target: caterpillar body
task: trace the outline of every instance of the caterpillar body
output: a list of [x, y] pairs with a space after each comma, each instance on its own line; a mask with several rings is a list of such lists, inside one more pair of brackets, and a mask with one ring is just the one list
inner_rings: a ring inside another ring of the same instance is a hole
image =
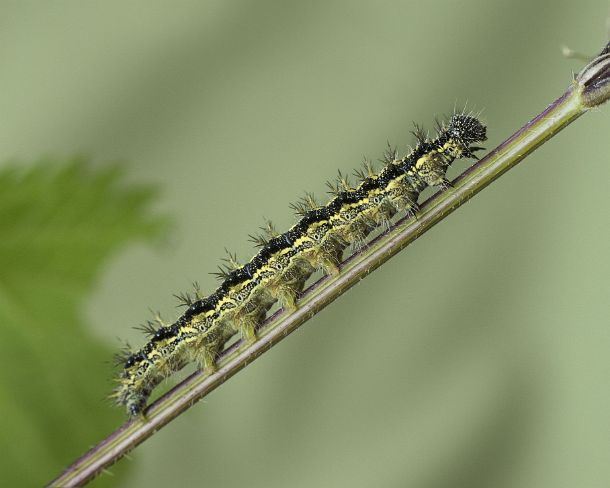
[[230, 254], [225, 267], [218, 273], [223, 283], [211, 294], [204, 297], [196, 286], [194, 297], [187, 293], [179, 296], [188, 309], [172, 324], [165, 324], [158, 318], [159, 328], [151, 322], [144, 328], [151, 338], [140, 350], [120, 355], [122, 370], [117, 379], [118, 385], [111, 395], [117, 404], [125, 407], [130, 417], [142, 413], [152, 391], [167, 377], [193, 361], [207, 372], [215, 371], [217, 356], [227, 341], [239, 332], [246, 342], [256, 341], [256, 329], [276, 302], [289, 311], [298, 307], [297, 299], [308, 278], [319, 269], [330, 275], [339, 273], [343, 253], [348, 246], [360, 247], [372, 231], [381, 227], [389, 227], [392, 217], [403, 212], [416, 214], [419, 194], [429, 186], [446, 188], [450, 185], [445, 176], [449, 166], [458, 158], [476, 158], [475, 152], [482, 149], [473, 145], [486, 140], [486, 128], [473, 114], [455, 113], [446, 123], [438, 124], [436, 138], [430, 139], [418, 128], [414, 133], [417, 143], [408, 155], [398, 159], [396, 151], [389, 151], [384, 159], [385, 165], [376, 173], [368, 162], [362, 171], [358, 171], [359, 183], [353, 188], [342, 175], [331, 186], [333, 196], [327, 204], [319, 205], [310, 193], [292, 206], [300, 218], [288, 231], [279, 235], [269, 222], [264, 234], [252, 238], [261, 249], [248, 263], [240, 266]]

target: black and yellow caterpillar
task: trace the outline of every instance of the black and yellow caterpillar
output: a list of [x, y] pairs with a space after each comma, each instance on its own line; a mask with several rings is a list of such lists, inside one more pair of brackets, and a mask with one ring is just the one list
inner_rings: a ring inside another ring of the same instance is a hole
[[256, 341], [256, 329], [277, 300], [286, 309], [296, 309], [298, 296], [310, 276], [319, 269], [329, 274], [338, 274], [344, 250], [351, 245], [360, 246], [374, 229], [389, 226], [393, 216], [400, 212], [416, 213], [419, 194], [429, 186], [446, 187], [450, 185], [445, 176], [449, 166], [457, 158], [476, 158], [475, 152], [484, 148], [472, 145], [486, 140], [486, 127], [472, 114], [455, 113], [446, 124], [438, 124], [436, 137], [429, 140], [421, 130], [416, 130], [417, 145], [406, 157], [398, 158], [395, 150], [386, 154], [384, 166], [377, 174], [368, 163], [357, 175], [361, 181], [353, 188], [342, 175], [332, 186], [333, 198], [324, 205], [318, 205], [310, 193], [293, 207], [301, 219], [287, 231], [278, 235], [270, 223], [264, 235], [253, 238], [261, 250], [244, 266], [238, 265], [233, 257], [228, 260], [229, 266], [221, 270], [222, 285], [206, 298], [196, 289], [194, 298], [187, 294], [180, 296], [188, 308], [174, 324], [157, 327], [150, 323], [146, 331], [152, 336], [141, 350], [121, 356], [122, 371], [117, 379], [118, 385], [111, 396], [133, 416], [142, 412], [153, 389], [164, 379], [192, 361], [208, 372], [215, 371], [216, 358], [226, 342], [239, 331], [247, 342]]

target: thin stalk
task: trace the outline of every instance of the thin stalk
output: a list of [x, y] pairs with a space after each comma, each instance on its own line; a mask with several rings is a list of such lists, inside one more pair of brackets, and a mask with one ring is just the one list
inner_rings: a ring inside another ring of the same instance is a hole
[[346, 291], [405, 247], [446, 217], [566, 126], [590, 109], [604, 103], [610, 96], [610, 44], [578, 74], [566, 92], [535, 117], [455, 180], [452, 189], [435, 194], [424, 203], [416, 219], [405, 218], [398, 222], [389, 230], [376, 238], [363, 250], [353, 255], [342, 264], [340, 274], [335, 277], [323, 277], [306, 290], [299, 302], [299, 309], [289, 314], [279, 311], [265, 321], [259, 329], [259, 338], [255, 343], [246, 345], [239, 341], [224, 351], [219, 359], [217, 371], [211, 374], [197, 371], [151, 405], [146, 412], [146, 418], [137, 418], [128, 422], [77, 460], [48, 485], [66, 487], [81, 486], [101, 472], [242, 369], [303, 324]]

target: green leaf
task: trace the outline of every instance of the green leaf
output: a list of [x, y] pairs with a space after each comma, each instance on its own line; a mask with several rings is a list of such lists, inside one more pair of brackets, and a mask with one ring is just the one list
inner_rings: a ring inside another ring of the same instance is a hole
[[152, 188], [121, 185], [122, 173], [118, 166], [92, 170], [82, 161], [72, 161], [67, 164], [54, 161], [41, 161], [28, 170], [12, 164], [0, 170], [0, 410], [4, 432], [0, 437], [0, 449], [4, 458], [3, 486], [38, 486], [52, 479], [70, 462], [122, 422], [123, 412], [110, 408], [105, 399], [111, 388], [111, 367], [112, 349], [98, 340], [84, 327], [81, 308], [106, 258], [131, 240], [158, 236], [167, 223], [164, 219], [150, 214], [149, 208], [155, 194]]

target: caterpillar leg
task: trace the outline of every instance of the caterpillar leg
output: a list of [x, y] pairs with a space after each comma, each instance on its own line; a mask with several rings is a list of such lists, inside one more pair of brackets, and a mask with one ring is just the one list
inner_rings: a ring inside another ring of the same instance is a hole
[[281, 285], [276, 288], [275, 293], [277, 297], [280, 304], [286, 311], [291, 312], [295, 311], [298, 307], [297, 302], [297, 294], [296, 290], [292, 287], [288, 285]]
[[339, 264], [342, 259], [343, 250], [350, 244], [346, 242], [337, 243], [333, 242], [334, 243], [328, 243], [317, 252], [311, 255], [309, 259], [314, 268], [323, 270], [328, 275], [333, 276], [337, 276], [340, 272]]
[[195, 360], [197, 364], [199, 369], [203, 370], [207, 375], [211, 374], [217, 371], [217, 365], [216, 360], [218, 355], [219, 347], [220, 347], [218, 343], [214, 342], [215, 343], [210, 343], [200, 344], [196, 353]]
[[340, 269], [338, 263], [333, 259], [323, 256], [319, 259], [319, 266], [327, 275], [332, 276], [336, 276], [340, 274]]
[[242, 338], [247, 345], [251, 344], [257, 340], [257, 336], [256, 327], [259, 323], [254, 317], [247, 316], [240, 319], [239, 328]]
[[455, 188], [452, 182], [446, 178], [444, 177], [442, 178], [441, 178], [437, 185], [438, 186], [444, 191]]

